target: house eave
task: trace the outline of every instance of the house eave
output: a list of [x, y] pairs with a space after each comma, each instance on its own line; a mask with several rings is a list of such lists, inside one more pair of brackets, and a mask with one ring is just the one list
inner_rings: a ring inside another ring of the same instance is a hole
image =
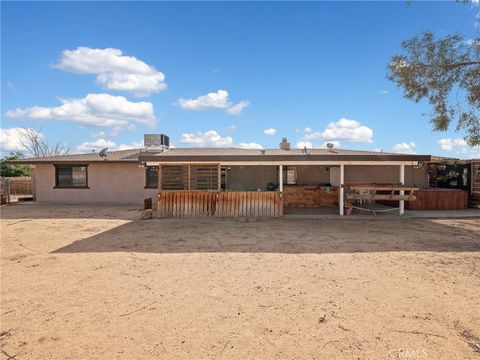
[[233, 155], [215, 156], [171, 156], [139, 155], [139, 161], [145, 162], [174, 163], [205, 162], [217, 163], [240, 162], [270, 162], [274, 163], [285, 162], [295, 163], [334, 162], [399, 162], [409, 161], [414, 162], [431, 161], [431, 155], [410, 155], [406, 154], [392, 155], [387, 155], [300, 155], [247, 155], [237, 156]]

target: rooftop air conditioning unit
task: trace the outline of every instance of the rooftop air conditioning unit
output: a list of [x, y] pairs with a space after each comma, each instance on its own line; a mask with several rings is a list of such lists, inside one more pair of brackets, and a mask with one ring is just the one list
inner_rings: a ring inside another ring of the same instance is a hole
[[169, 148], [169, 138], [167, 135], [161, 134], [144, 134], [144, 146], [147, 151], [163, 151]]

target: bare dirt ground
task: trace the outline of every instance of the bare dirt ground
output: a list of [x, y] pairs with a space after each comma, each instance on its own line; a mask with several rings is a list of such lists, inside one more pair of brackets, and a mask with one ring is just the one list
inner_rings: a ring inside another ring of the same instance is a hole
[[133, 206], [82, 206], [15, 205], [1, 208], [1, 358], [28, 359], [450, 359], [480, 359], [480, 219], [435, 220], [423, 219], [295, 220], [275, 219], [244, 222], [234, 219], [169, 219], [139, 220], [139, 210]]

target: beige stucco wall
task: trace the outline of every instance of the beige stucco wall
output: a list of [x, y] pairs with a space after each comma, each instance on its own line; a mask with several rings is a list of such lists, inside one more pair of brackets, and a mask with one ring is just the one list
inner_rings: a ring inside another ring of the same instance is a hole
[[104, 164], [90, 164], [88, 167], [88, 189], [55, 189], [55, 167], [51, 164], [44, 164], [36, 165], [33, 172], [36, 200], [42, 202], [76, 203], [85, 202], [99, 202], [140, 203], [146, 198], [151, 197], [155, 200], [157, 189], [145, 189], [145, 168], [137, 166], [139, 164], [122, 164], [106, 163]]
[[[228, 174], [227, 189], [234, 191], [264, 189], [269, 182], [277, 183], [277, 166], [231, 166]], [[399, 166], [345, 166], [345, 182], [372, 183], [395, 183], [399, 182]], [[331, 166], [297, 166], [297, 184], [311, 186], [330, 183], [337, 186], [339, 183], [339, 167]], [[426, 168], [420, 168], [412, 166], [405, 166], [405, 184], [409, 186], [428, 187], [428, 174]]]
[[297, 185], [315, 185], [326, 184], [330, 182], [330, 174], [328, 166], [297, 166]]
[[257, 189], [266, 190], [266, 185], [271, 182], [276, 184], [277, 172], [277, 166], [230, 166], [228, 171], [227, 182], [227, 189], [234, 191], [256, 191]]
[[[156, 189], [145, 189], [145, 169], [137, 164], [118, 164], [107, 163], [103, 164], [89, 164], [88, 169], [88, 189], [55, 189], [55, 167], [51, 164], [36, 165], [33, 172], [35, 195], [38, 202], [79, 203], [84, 202], [133, 202], [140, 203], [145, 198], [151, 197], [155, 199], [156, 195]], [[269, 182], [277, 183], [277, 166], [231, 166], [228, 174], [227, 189], [235, 191], [265, 189]], [[345, 182], [398, 182], [399, 172], [399, 166], [345, 166]], [[330, 182], [334, 184], [338, 183], [339, 177], [339, 167], [330, 167], [328, 172], [324, 166], [298, 166], [297, 183], [305, 185], [316, 185]], [[405, 166], [405, 173], [406, 185], [415, 185], [421, 187], [428, 187], [428, 178], [426, 169], [416, 168], [412, 166]]]
[[[345, 183], [399, 183], [399, 166], [345, 166]], [[405, 185], [410, 186], [416, 186], [421, 188], [428, 187], [428, 173], [426, 168], [421, 168], [413, 166], [405, 166]], [[339, 167], [330, 167], [330, 180], [333, 185], [338, 185], [340, 176], [339, 173]]]

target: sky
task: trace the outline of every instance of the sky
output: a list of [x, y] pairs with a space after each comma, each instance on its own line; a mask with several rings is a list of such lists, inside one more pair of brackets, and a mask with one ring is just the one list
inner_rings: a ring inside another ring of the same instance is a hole
[[141, 147], [144, 133], [165, 133], [175, 147], [207, 146], [213, 147], [276, 148], [284, 136], [295, 147], [322, 147], [329, 141], [339, 148], [440, 155], [463, 158], [480, 157], [480, 149], [466, 146], [463, 133], [455, 132], [455, 124], [446, 132], [433, 132], [429, 119], [430, 108], [427, 102], [416, 103], [403, 99], [401, 89], [386, 79], [386, 68], [392, 55], [401, 53], [401, 42], [429, 29], [439, 36], [457, 32], [469, 39], [480, 36], [480, 5], [451, 2], [243, 2], [178, 2], [1, 2], [1, 154], [21, 149], [18, 139], [22, 128], [36, 128], [48, 142], [68, 144], [73, 152], [88, 152], [105, 148], [112, 150]]

